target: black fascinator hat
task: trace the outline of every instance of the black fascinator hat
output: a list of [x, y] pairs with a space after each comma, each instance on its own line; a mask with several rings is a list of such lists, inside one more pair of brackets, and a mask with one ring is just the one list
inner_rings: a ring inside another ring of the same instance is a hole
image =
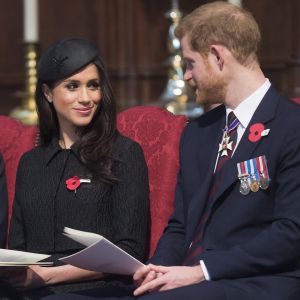
[[38, 63], [37, 71], [38, 75], [38, 78], [44, 81], [55, 81], [63, 79], [70, 76], [78, 71], [87, 65], [91, 62], [96, 60], [99, 55], [99, 51], [95, 44], [85, 39], [81, 38], [66, 38], [54, 44], [47, 49], [41, 57]]

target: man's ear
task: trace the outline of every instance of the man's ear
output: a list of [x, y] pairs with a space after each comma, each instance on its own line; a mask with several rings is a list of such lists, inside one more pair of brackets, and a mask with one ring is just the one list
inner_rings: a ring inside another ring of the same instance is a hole
[[43, 84], [42, 86], [42, 90], [48, 102], [51, 103], [53, 102], [53, 98], [51, 89], [47, 86], [49, 85]]
[[216, 45], [211, 45], [210, 48], [210, 52], [213, 57], [214, 60], [219, 70], [221, 71], [223, 70], [224, 62], [224, 55], [223, 51], [222, 46]]

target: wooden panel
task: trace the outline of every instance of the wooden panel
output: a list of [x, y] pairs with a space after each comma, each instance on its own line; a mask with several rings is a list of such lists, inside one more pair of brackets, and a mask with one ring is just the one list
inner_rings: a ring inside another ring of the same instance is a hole
[[[158, 101], [167, 83], [167, 70], [166, 61], [169, 55], [167, 47], [167, 38], [170, 21], [164, 15], [170, 8], [171, 0], [72, 0], [39, 0], [40, 28], [40, 50], [44, 51], [46, 47], [61, 38], [69, 36], [81, 36], [92, 40], [99, 46], [108, 70], [118, 103], [119, 110], [129, 106]], [[283, 93], [292, 96], [300, 96], [300, 29], [300, 0], [243, 0], [244, 5], [253, 13], [261, 28], [263, 36], [263, 40], [259, 57], [263, 68], [267, 75]], [[6, 114], [21, 101], [16, 96], [16, 92], [22, 88], [24, 77], [24, 54], [22, 36], [22, 0], [0, 0], [0, 25], [2, 29], [0, 33], [0, 114]], [[210, 2], [207, 0], [179, 0], [180, 9], [187, 14], [202, 3]]]
[[[11, 1], [0, 0], [0, 43], [1, 47], [0, 48], [0, 114], [7, 114], [11, 107], [15, 106], [20, 100], [16, 95], [16, 91], [20, 88], [19, 84], [21, 82], [24, 75], [23, 68], [23, 53], [22, 30], [22, 13], [21, 0], [9, 0]], [[19, 7], [19, 9], [15, 8]]]
[[22, 19], [22, 9], [16, 9], [16, 7], [20, 7], [21, 0], [11, 0], [9, 1], [1, 0], [0, 5], [0, 26], [1, 30], [0, 39], [0, 64], [1, 68], [0, 75], [0, 79], [1, 85], [7, 86], [15, 83], [15, 81], [21, 78], [22, 69], [19, 67], [23, 65], [23, 52], [22, 29], [21, 25]]
[[293, 92], [290, 87], [289, 82], [289, 66], [292, 50], [293, 52], [293, 38], [292, 22], [292, 11], [297, 9], [292, 1], [293, 0], [280, 1], [282, 0], [264, 0], [260, 1], [252, 0], [244, 0], [243, 2], [245, 7], [254, 15], [260, 27], [262, 34], [262, 41], [259, 53], [259, 56], [262, 67], [266, 75], [277, 88], [284, 94], [288, 96], [292, 96]]

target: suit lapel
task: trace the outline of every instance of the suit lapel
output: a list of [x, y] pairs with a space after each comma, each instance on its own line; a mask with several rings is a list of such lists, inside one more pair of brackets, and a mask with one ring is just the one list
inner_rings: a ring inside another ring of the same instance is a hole
[[[199, 174], [205, 172], [204, 180], [199, 183], [194, 193], [189, 206], [188, 215], [190, 220], [187, 225], [191, 229], [186, 231], [191, 235], [187, 238], [191, 240], [194, 231], [200, 218], [204, 211], [208, 194], [210, 187], [216, 160], [218, 146], [222, 138], [222, 130], [225, 125], [225, 117], [226, 115], [224, 106], [221, 106], [213, 117], [215, 121], [208, 125], [202, 133], [200, 133], [201, 142], [198, 147], [199, 157], [198, 155]], [[212, 136], [211, 132], [218, 133], [213, 135]]]
[[256, 123], [260, 123], [264, 124], [266, 130], [268, 128], [268, 124], [275, 116], [277, 106], [278, 102], [279, 96], [275, 89], [271, 87], [266, 94], [255, 112], [247, 128], [246, 128], [241, 140], [232, 158], [227, 161], [223, 167], [221, 171], [223, 172], [223, 179], [220, 185], [218, 190], [214, 196], [212, 200], [214, 202], [236, 181], [238, 180], [237, 171], [237, 163], [256, 157], [254, 154], [255, 150], [264, 138], [263, 137], [257, 142], [252, 142], [248, 139], [249, 133], [249, 129], [252, 125]]

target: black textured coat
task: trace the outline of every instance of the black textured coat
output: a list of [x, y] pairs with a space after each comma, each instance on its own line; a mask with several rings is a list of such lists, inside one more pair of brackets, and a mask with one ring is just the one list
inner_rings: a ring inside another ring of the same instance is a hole
[[[61, 234], [65, 226], [85, 231], [99, 233], [133, 256], [140, 260], [145, 259], [147, 250], [149, 211], [148, 178], [146, 165], [141, 147], [136, 143], [123, 136], [118, 136], [113, 148], [113, 155], [116, 159], [113, 165], [113, 173], [119, 179], [118, 183], [112, 185], [95, 181], [79, 161], [76, 143], [70, 150], [64, 150], [59, 147], [57, 140], [53, 140], [51, 144], [45, 147], [38, 147], [24, 154], [20, 161], [17, 176], [15, 197], [9, 237], [9, 248], [39, 253], [51, 254], [53, 260], [57, 263], [57, 258], [76, 252], [84, 247]], [[83, 183], [74, 191], [68, 190], [65, 181], [76, 175], [83, 179], [91, 178], [91, 183]]]

